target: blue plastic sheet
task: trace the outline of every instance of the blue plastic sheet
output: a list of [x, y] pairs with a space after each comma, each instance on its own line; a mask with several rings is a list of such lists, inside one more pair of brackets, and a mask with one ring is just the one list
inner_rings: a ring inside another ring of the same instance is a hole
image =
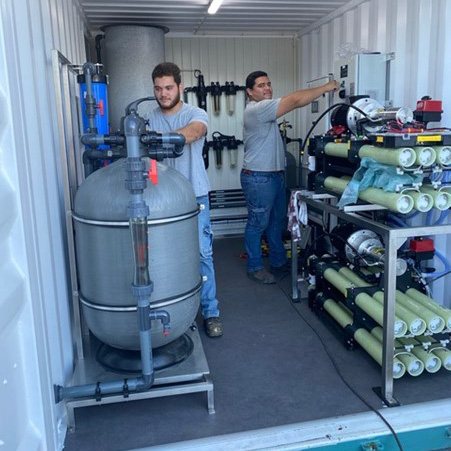
[[355, 172], [353, 177], [347, 186], [338, 203], [338, 207], [343, 207], [347, 205], [356, 203], [359, 193], [364, 190], [371, 187], [376, 188], [380, 188], [387, 192], [395, 192], [398, 186], [410, 185], [422, 182], [422, 175], [418, 174], [398, 174], [395, 166], [388, 165], [380, 163], [371, 158], [365, 157], [361, 161], [359, 169]]

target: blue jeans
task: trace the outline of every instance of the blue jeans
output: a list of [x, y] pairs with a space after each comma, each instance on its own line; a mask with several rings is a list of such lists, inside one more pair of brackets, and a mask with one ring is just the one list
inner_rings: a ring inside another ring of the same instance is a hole
[[210, 216], [209, 201], [208, 196], [201, 196], [196, 198], [197, 202], [200, 207], [200, 212], [198, 216], [198, 227], [200, 254], [200, 273], [202, 277], [207, 279], [203, 283], [201, 291], [201, 313], [204, 319], [219, 316], [218, 301], [216, 297], [216, 290], [215, 273], [213, 259], [213, 235], [211, 227]]
[[264, 268], [261, 247], [261, 239], [264, 232], [268, 241], [270, 266], [277, 267], [284, 265], [287, 261], [286, 252], [282, 240], [283, 224], [286, 213], [285, 186], [285, 177], [284, 172], [263, 172], [245, 170], [241, 171], [241, 184], [245, 196], [248, 212], [248, 216], [245, 231], [245, 248], [248, 256], [247, 267], [248, 272], [254, 272]]

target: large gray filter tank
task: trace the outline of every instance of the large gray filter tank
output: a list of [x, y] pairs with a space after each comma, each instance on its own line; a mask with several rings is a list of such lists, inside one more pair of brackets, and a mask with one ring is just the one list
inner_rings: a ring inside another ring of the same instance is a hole
[[[126, 161], [122, 159], [91, 174], [80, 187], [76, 195], [74, 213], [76, 247], [81, 305], [87, 325], [93, 334], [104, 343], [119, 349], [140, 350], [136, 300], [132, 294], [131, 287], [134, 271], [133, 249], [127, 214], [129, 192], [125, 187]], [[148, 233], [149, 237], [149, 271], [155, 288], [150, 299], [152, 309], [162, 309], [167, 311], [171, 318], [171, 328], [169, 336], [163, 336], [161, 322], [152, 321], [152, 348], [160, 347], [182, 336], [193, 322], [199, 306], [201, 279], [200, 273], [197, 217], [198, 207], [191, 185], [180, 173], [162, 164], [158, 164], [158, 184], [154, 185], [149, 182], [144, 194], [146, 202], [150, 208]]]
[[[103, 48], [105, 71], [109, 76], [109, 116], [111, 128], [114, 131], [120, 128], [120, 121], [128, 104], [137, 99], [153, 95], [152, 70], [158, 64], [165, 61], [164, 40], [164, 35], [169, 30], [165, 27], [134, 25], [111, 25], [103, 27], [105, 34]], [[140, 106], [140, 113], [144, 115], [156, 106], [151, 103], [145, 103]]]

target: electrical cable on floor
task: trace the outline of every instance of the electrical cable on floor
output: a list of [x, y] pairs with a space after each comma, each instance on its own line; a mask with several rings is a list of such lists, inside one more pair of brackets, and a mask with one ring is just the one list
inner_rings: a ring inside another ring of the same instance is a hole
[[394, 438], [398, 446], [400, 451], [404, 451], [404, 449], [397, 434], [391, 425], [380, 412], [371, 406], [346, 380], [342, 374], [338, 365], [322, 338], [320, 334], [313, 328], [304, 316], [296, 307], [293, 302], [291, 296], [285, 292], [285, 290], [281, 287], [280, 282], [289, 275], [287, 273], [279, 278], [276, 282], [278, 287], [287, 298], [291, 306], [297, 314], [313, 332], [317, 337], [322, 345], [324, 350], [329, 358], [338, 375], [349, 390], [366, 406], [378, 416], [386, 425], [390, 431]]

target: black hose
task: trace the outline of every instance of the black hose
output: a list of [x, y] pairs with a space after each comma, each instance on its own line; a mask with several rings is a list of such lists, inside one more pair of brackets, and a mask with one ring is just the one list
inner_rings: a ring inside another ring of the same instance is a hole
[[372, 119], [363, 111], [357, 107], [344, 103], [337, 103], [326, 109], [320, 116], [312, 125], [310, 129], [308, 131], [301, 148], [301, 154], [304, 152], [305, 146], [308, 141], [310, 135], [315, 127], [328, 112], [336, 108], [341, 106], [345, 106], [353, 109], [357, 111], [364, 116], [369, 120], [372, 121]]

